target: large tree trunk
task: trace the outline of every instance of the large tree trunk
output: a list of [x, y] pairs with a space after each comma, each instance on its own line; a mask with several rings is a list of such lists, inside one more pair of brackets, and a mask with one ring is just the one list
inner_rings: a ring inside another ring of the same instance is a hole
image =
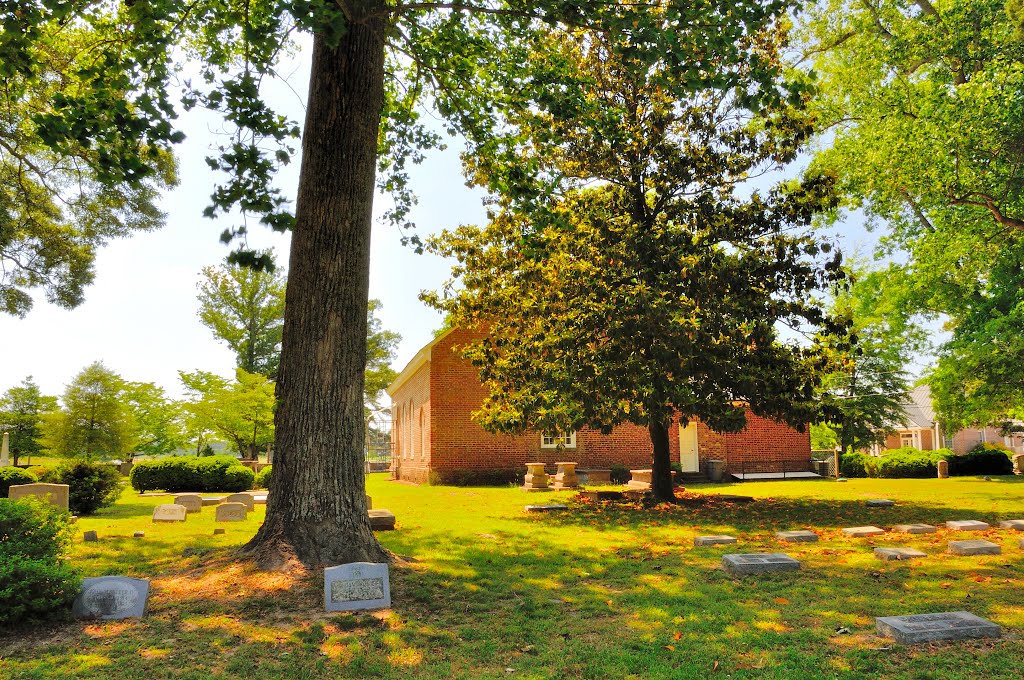
[[657, 499], [668, 501], [675, 501], [672, 477], [669, 438], [669, 427], [672, 421], [664, 422], [653, 418], [649, 424], [649, 432], [653, 449], [652, 474], [652, 492]]
[[331, 49], [320, 35], [315, 38], [299, 187], [286, 293], [284, 336], [277, 389], [273, 476], [264, 525], [243, 550], [265, 569], [285, 568], [296, 559], [308, 567], [388, 559], [370, 529], [365, 501], [363, 403], [370, 241], [377, 141], [383, 98], [386, 11], [369, 17], [369, 9], [380, 9], [379, 3], [347, 3], [349, 24], [337, 48]]

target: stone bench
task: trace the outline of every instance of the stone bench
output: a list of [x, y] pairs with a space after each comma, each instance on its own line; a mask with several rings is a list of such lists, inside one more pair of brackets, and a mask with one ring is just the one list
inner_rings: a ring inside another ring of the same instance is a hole
[[579, 469], [576, 472], [581, 483], [588, 484], [611, 484], [611, 469]]

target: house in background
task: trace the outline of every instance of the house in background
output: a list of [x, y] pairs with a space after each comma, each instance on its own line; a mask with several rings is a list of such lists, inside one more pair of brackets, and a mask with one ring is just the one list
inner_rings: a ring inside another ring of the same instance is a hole
[[[416, 483], [447, 482], [490, 471], [523, 471], [527, 462], [546, 462], [552, 472], [557, 461], [576, 461], [580, 470], [608, 469], [617, 464], [631, 469], [650, 468], [652, 449], [647, 428], [629, 424], [620, 425], [607, 435], [588, 428], [568, 433], [527, 432], [519, 435], [496, 435], [487, 432], [470, 417], [479, 408], [486, 394], [475, 367], [455, 349], [476, 337], [472, 331], [451, 328], [420, 350], [388, 388], [392, 401], [392, 477]], [[698, 421], [669, 429], [671, 460], [680, 464], [684, 472], [703, 473], [708, 460], [724, 460], [727, 473], [737, 476], [800, 474], [810, 470], [810, 434], [748, 412], [746, 429], [738, 433], [717, 433]]]
[[884, 443], [873, 447], [872, 453], [879, 456], [884, 450], [910, 447], [925, 451], [947, 448], [958, 454], [964, 454], [980, 443], [997, 443], [1006, 446], [1015, 453], [1024, 453], [1024, 435], [1019, 433], [1011, 436], [1002, 436], [996, 427], [977, 428], [966, 428], [953, 434], [947, 433], [934, 412], [929, 386], [923, 385], [915, 388], [909, 393], [910, 399], [908, 403], [903, 405], [904, 415], [903, 422], [894, 424], [894, 431], [886, 436]]

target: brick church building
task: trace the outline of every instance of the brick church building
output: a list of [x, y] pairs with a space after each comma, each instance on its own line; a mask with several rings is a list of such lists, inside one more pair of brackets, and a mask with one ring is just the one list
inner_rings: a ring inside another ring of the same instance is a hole
[[[607, 435], [588, 428], [570, 433], [544, 433], [528, 431], [520, 435], [497, 435], [489, 433], [471, 419], [471, 413], [479, 408], [486, 393], [472, 364], [453, 349], [472, 340], [472, 332], [455, 328], [441, 335], [419, 351], [387, 390], [392, 400], [392, 477], [416, 483], [450, 482], [470, 474], [492, 471], [525, 471], [525, 462], [547, 462], [553, 472], [555, 461], [576, 461], [580, 469], [608, 469], [617, 464], [632, 469], [651, 467], [652, 449], [647, 428], [623, 423]], [[810, 434], [747, 412], [747, 428], [738, 433], [718, 433], [699, 422], [670, 428], [670, 449], [673, 463], [680, 463], [684, 472], [704, 472], [707, 460], [724, 460], [727, 474], [806, 472], [810, 466]]]

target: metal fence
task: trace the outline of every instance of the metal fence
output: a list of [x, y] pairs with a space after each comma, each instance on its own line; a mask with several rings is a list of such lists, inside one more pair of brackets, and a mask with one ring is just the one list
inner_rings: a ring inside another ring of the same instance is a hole
[[367, 472], [387, 471], [390, 467], [392, 458], [392, 423], [389, 412], [373, 413], [368, 419], [365, 439], [366, 445], [365, 456]]

